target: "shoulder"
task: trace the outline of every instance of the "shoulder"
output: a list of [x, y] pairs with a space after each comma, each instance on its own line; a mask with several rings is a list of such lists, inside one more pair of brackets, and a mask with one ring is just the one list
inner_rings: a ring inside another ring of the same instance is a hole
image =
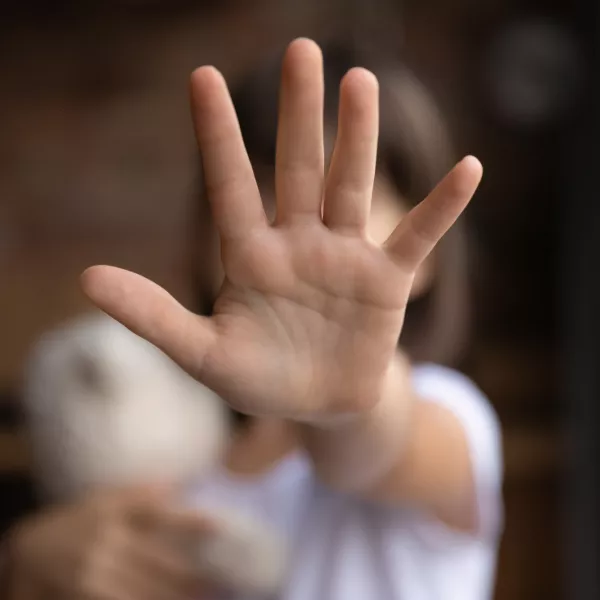
[[502, 512], [501, 492], [503, 475], [501, 425], [492, 404], [482, 390], [469, 378], [456, 370], [433, 364], [424, 364], [413, 367], [414, 387], [421, 400], [434, 402], [445, 407], [456, 416], [463, 426], [469, 447], [473, 470], [480, 515], [484, 534], [494, 536], [501, 530]]
[[483, 391], [470, 379], [465, 375], [453, 369], [433, 364], [424, 364], [413, 367], [413, 379], [415, 390], [422, 399], [443, 405], [455, 414], [462, 423], [481, 430], [483, 436], [490, 438], [490, 442], [496, 444], [495, 452], [500, 455], [500, 423], [496, 413], [491, 403]]
[[469, 404], [479, 404], [489, 418], [496, 419], [495, 414], [488, 399], [482, 390], [468, 377], [459, 371], [443, 366], [431, 363], [414, 365], [412, 373], [414, 384], [418, 392], [426, 398], [449, 404], [465, 402]]

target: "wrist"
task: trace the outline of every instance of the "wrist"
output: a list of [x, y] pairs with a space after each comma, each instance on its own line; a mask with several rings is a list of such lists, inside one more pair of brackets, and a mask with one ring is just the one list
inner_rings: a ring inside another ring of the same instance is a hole
[[412, 402], [412, 388], [410, 384], [410, 362], [402, 352], [396, 352], [381, 382], [380, 388], [376, 395], [377, 401], [368, 408], [358, 411], [319, 417], [305, 423], [307, 427], [327, 432], [344, 431], [350, 431], [364, 428], [393, 417], [393, 421], [397, 423], [400, 417], [407, 427], [410, 419]]
[[351, 492], [360, 492], [373, 485], [391, 469], [402, 455], [410, 430], [414, 396], [411, 383], [409, 362], [400, 352], [390, 365], [382, 384], [379, 399], [372, 408], [363, 412], [304, 425], [300, 429], [303, 442], [311, 456], [318, 475], [334, 487]]
[[411, 403], [407, 393], [410, 387], [410, 362], [404, 353], [398, 350], [394, 355], [380, 383], [379, 390], [369, 394], [369, 402], [363, 402], [363, 398], [353, 399], [350, 404], [368, 407], [346, 412], [337, 412], [333, 414], [318, 414], [296, 421], [304, 428], [333, 432], [340, 430], [350, 430], [363, 427], [367, 424], [380, 419], [391, 411], [395, 413], [404, 408], [408, 408]]

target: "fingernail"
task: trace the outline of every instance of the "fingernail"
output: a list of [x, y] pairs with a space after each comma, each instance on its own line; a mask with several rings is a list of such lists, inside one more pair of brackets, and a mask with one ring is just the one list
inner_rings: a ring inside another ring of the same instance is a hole
[[467, 155], [462, 159], [461, 163], [470, 163], [474, 166], [478, 166], [477, 165], [481, 166], [481, 162], [475, 156], [471, 155]]

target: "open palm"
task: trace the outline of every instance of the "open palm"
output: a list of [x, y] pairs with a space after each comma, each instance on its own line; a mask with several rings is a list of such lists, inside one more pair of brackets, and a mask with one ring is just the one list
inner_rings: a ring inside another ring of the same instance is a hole
[[98, 306], [167, 353], [185, 369], [241, 411], [307, 420], [366, 409], [376, 402], [394, 356], [415, 271], [466, 206], [481, 179], [481, 166], [475, 158], [463, 159], [422, 203], [405, 216], [383, 247], [372, 242], [366, 233], [375, 172], [378, 129], [378, 86], [374, 75], [362, 69], [352, 69], [341, 83], [338, 134], [330, 168], [324, 177], [322, 57], [318, 46], [305, 39], [291, 43], [283, 64], [276, 162], [277, 215], [273, 224], [268, 222], [224, 79], [211, 66], [198, 69], [192, 77], [193, 112], [207, 189], [222, 242], [222, 256], [226, 277], [211, 319], [194, 316], [157, 285], [137, 275], [111, 267], [92, 267], [83, 274], [84, 291]]

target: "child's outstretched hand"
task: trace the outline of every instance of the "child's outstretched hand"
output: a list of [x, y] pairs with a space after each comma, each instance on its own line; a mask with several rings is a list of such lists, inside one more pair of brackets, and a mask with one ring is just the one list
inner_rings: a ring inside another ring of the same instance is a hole
[[190, 313], [157, 285], [137, 275], [110, 267], [94, 267], [83, 273], [83, 288], [95, 304], [161, 349], [236, 408], [252, 414], [281, 416], [314, 422], [337, 415], [361, 412], [375, 405], [390, 372], [415, 271], [466, 206], [481, 180], [482, 166], [471, 156], [459, 163], [430, 195], [406, 216], [383, 246], [377, 245], [365, 234], [374, 182], [378, 131], [378, 84], [373, 74], [358, 68], [348, 72], [341, 85], [338, 134], [329, 172], [324, 177], [322, 56], [318, 47], [309, 40], [297, 40], [290, 45], [283, 64], [276, 166], [277, 215], [274, 224], [268, 223], [226, 85], [220, 74], [210, 66], [197, 69], [192, 78], [193, 111], [207, 188], [222, 243], [222, 256], [226, 278], [210, 320]]

